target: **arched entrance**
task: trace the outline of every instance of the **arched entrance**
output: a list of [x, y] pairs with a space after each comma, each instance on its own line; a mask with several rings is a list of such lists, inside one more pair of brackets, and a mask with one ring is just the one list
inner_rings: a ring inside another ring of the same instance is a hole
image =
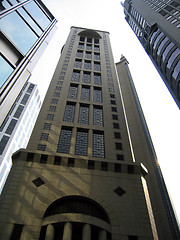
[[39, 240], [111, 240], [111, 229], [109, 216], [101, 205], [95, 201], [89, 198], [80, 196], [76, 196], [67, 196], [59, 199], [53, 202], [46, 210], [44, 214], [44, 217], [40, 235]]

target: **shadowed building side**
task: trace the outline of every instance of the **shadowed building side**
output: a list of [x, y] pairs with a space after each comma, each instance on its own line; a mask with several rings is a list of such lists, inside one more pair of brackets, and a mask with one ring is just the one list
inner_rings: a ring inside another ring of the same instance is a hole
[[158, 234], [160, 239], [180, 239], [179, 230], [177, 221], [166, 187], [153, 145], [147, 125], [144, 116], [138, 97], [131, 75], [128, 66], [128, 62], [125, 57], [122, 57], [119, 63], [116, 64], [122, 96], [129, 129], [131, 138], [133, 151], [136, 161], [143, 163], [146, 168], [148, 169], [149, 173], [146, 178], [147, 184], [149, 190], [152, 207], [155, 218], [156, 226], [157, 224]]

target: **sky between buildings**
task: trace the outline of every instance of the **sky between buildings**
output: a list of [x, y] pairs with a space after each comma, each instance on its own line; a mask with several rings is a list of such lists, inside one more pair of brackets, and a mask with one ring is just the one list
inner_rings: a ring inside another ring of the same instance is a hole
[[43, 98], [48, 86], [60, 55], [61, 49], [68, 36], [71, 26], [74, 26], [99, 30], [110, 32], [110, 39], [115, 62], [119, 61], [122, 54], [127, 58], [132, 77], [138, 94], [147, 123], [161, 168], [169, 193], [174, 205], [177, 216], [180, 220], [180, 197], [179, 188], [180, 176], [179, 172], [180, 164], [179, 146], [180, 128], [180, 112], [177, 106], [149, 58], [133, 32], [125, 20], [123, 10], [119, 0], [50, 0], [43, 0], [44, 3], [58, 20], [57, 31], [40, 61], [35, 68], [31, 81], [38, 84], [38, 87]]

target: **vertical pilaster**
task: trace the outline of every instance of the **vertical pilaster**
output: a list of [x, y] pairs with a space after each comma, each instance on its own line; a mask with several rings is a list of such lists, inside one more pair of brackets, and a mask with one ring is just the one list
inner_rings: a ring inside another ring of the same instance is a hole
[[47, 226], [45, 240], [53, 240], [54, 238], [54, 226], [50, 224], [50, 225]]
[[99, 237], [98, 240], [107, 240], [107, 235], [105, 230], [101, 230], [99, 233]]
[[72, 236], [72, 224], [70, 222], [66, 222], [64, 226], [63, 236], [62, 240], [71, 240]]
[[83, 227], [82, 232], [82, 240], [91, 240], [91, 226], [89, 224], [85, 224]]

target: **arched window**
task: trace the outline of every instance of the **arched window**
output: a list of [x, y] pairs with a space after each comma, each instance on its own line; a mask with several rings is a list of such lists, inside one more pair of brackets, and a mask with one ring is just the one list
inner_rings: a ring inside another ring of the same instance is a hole
[[101, 37], [96, 31], [87, 29], [88, 30], [85, 30], [81, 31], [78, 35], [86, 37], [96, 38], [101, 39]]
[[57, 214], [68, 213], [80, 213], [86, 215], [92, 216], [100, 219], [108, 223], [110, 223], [110, 220], [107, 214], [101, 205], [96, 202], [93, 200], [85, 197], [79, 196], [66, 196], [55, 201], [48, 207], [44, 214], [44, 218], [50, 216]]

